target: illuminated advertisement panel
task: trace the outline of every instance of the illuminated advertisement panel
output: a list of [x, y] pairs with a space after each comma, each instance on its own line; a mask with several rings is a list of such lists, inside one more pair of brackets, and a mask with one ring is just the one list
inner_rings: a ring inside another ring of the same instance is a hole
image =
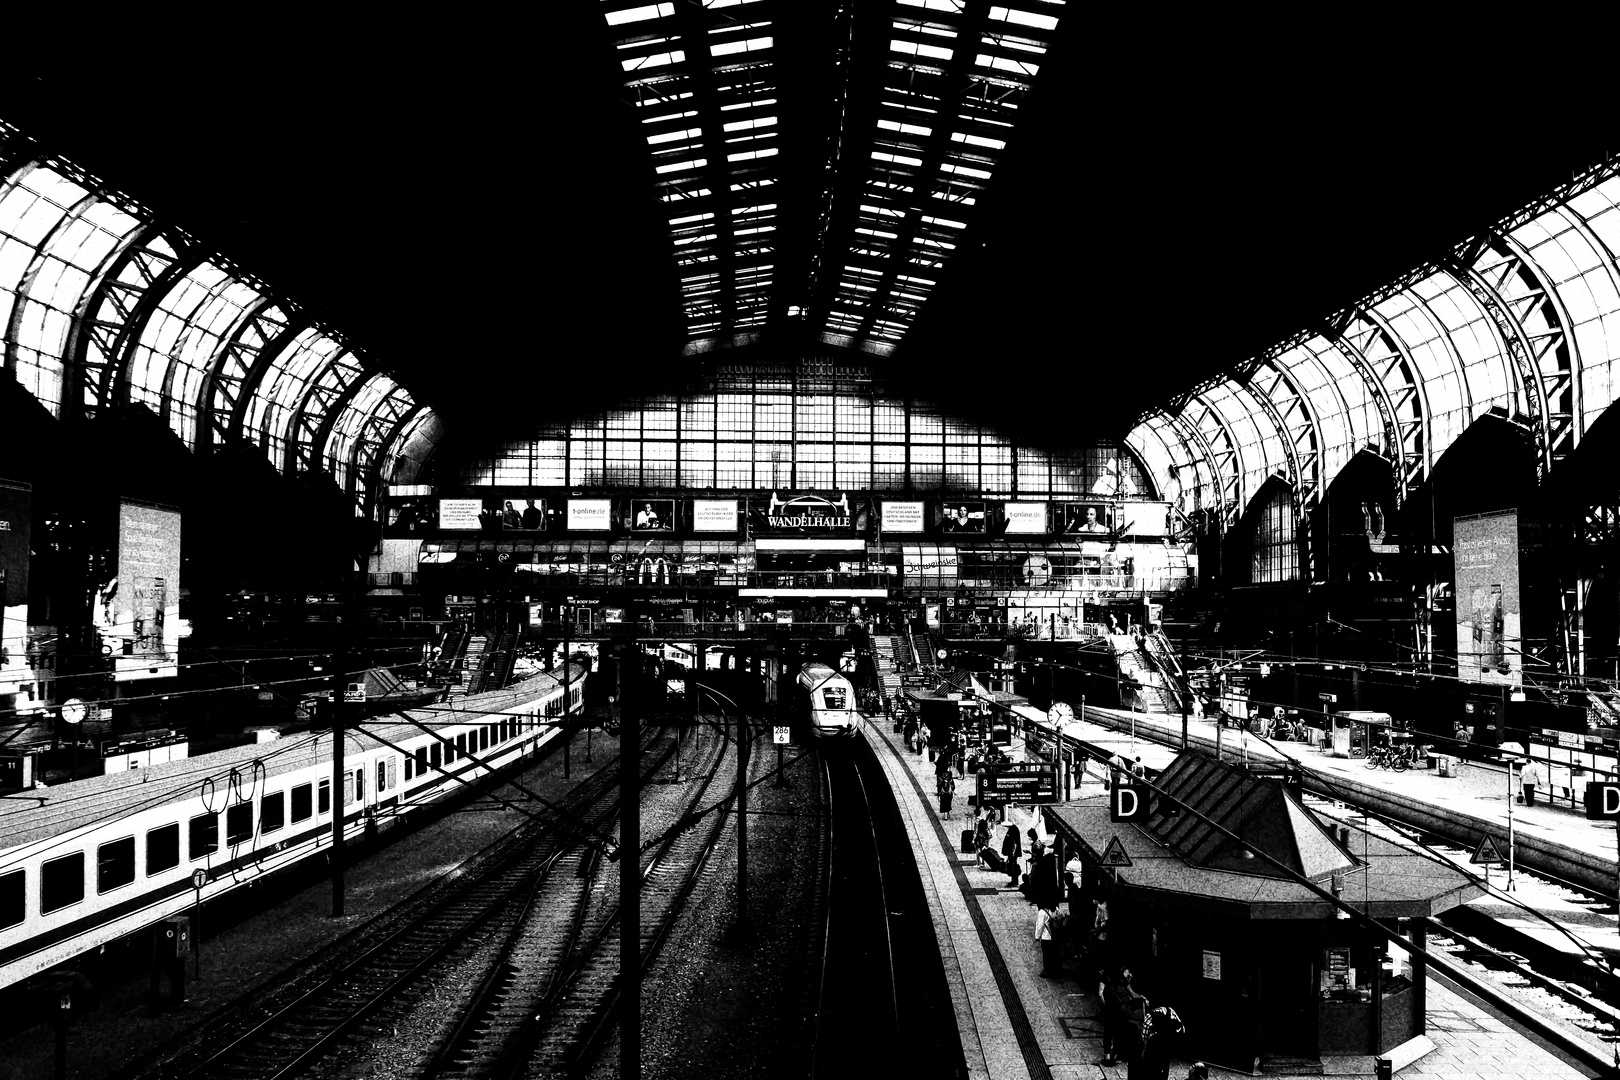
[[1047, 502], [1007, 502], [1004, 507], [1007, 534], [1045, 534], [1048, 530]]
[[611, 499], [569, 499], [567, 503], [567, 529], [574, 531], [610, 531], [612, 523]]
[[924, 503], [919, 501], [893, 501], [885, 499], [881, 504], [881, 529], [887, 533], [920, 533], [924, 531]]
[[1096, 503], [1072, 503], [1062, 505], [1063, 523], [1063, 532], [1069, 534], [1107, 534], [1110, 530], [1110, 513], [1107, 505]]
[[177, 509], [127, 500], [120, 501], [118, 528], [117, 576], [103, 592], [98, 620], [105, 640], [113, 646], [114, 678], [119, 681], [176, 676], [180, 630], [178, 611], [180, 589], [181, 515]]
[[31, 513], [31, 489], [26, 485], [0, 480], [0, 693], [16, 693], [18, 683], [32, 681], [33, 675], [27, 664], [27, 607]]
[[1519, 524], [1516, 510], [1454, 518], [1454, 576], [1456, 603], [1458, 675], [1460, 680], [1504, 685], [1521, 686], [1521, 614], [1519, 592]]
[[717, 500], [697, 499], [693, 503], [692, 528], [694, 532], [712, 532], [735, 533], [738, 527], [738, 504], [736, 499]]
[[631, 502], [629, 521], [630, 530], [636, 532], [672, 532], [675, 528], [675, 504], [673, 499], [636, 499]]
[[939, 531], [950, 533], [986, 533], [985, 503], [980, 502], [951, 502], [940, 507]]

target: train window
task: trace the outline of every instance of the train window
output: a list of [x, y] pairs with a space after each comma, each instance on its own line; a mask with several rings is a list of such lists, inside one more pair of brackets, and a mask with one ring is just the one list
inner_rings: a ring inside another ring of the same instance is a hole
[[219, 824], [218, 815], [210, 813], [191, 818], [189, 832], [189, 858], [193, 861], [201, 859], [217, 851], [219, 844]]
[[318, 813], [323, 814], [329, 813], [331, 809], [331, 781], [322, 779], [318, 784]]
[[466, 755], [468, 749], [467, 744], [467, 733], [457, 734], [455, 741], [458, 758]]
[[387, 763], [387, 781], [386, 788], [391, 789], [397, 786], [398, 781], [397, 776], [397, 765], [394, 759], [390, 759]]
[[343, 805], [346, 807], [355, 801], [356, 773], [345, 772], [343, 783]]
[[437, 740], [430, 746], [430, 756], [431, 764], [435, 769], [439, 767], [441, 763], [441, 745]]
[[363, 801], [365, 796], [365, 772], [363, 767], [355, 770], [353, 774], [353, 782], [355, 799]]
[[177, 866], [180, 860], [179, 824], [173, 823], [149, 831], [146, 835], [146, 875], [153, 876]]
[[22, 922], [26, 914], [26, 876], [24, 871], [19, 870], [0, 877], [0, 928], [12, 926]]
[[388, 789], [388, 766], [392, 762], [378, 761], [376, 767], [376, 789], [379, 794]]
[[132, 883], [135, 877], [135, 838], [131, 836], [100, 845], [98, 849], [98, 893], [105, 893]]
[[480, 750], [487, 749], [490, 744], [490, 730], [489, 726], [482, 726], [479, 730], [479, 746]]
[[281, 829], [285, 822], [284, 792], [265, 794], [261, 801], [260, 816], [261, 832], [268, 833]]
[[226, 811], [226, 841], [228, 845], [234, 846], [250, 842], [253, 836], [253, 803], [249, 800], [229, 806]]
[[292, 788], [291, 799], [292, 822], [296, 823], [307, 819], [312, 816], [312, 787], [309, 783]]
[[70, 855], [44, 862], [41, 868], [41, 913], [49, 913], [83, 901], [85, 890], [83, 852], [77, 852]]
[[833, 710], [843, 710], [847, 708], [847, 699], [845, 690], [840, 687], [823, 689], [825, 708]]
[[425, 775], [428, 770], [428, 747], [418, 747], [415, 753], [416, 771], [419, 775]]

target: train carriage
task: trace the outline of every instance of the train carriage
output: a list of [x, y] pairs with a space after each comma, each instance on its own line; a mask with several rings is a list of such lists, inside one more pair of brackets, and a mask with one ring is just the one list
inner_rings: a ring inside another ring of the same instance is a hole
[[797, 679], [812, 732], [819, 738], [848, 738], [858, 734], [864, 719], [858, 710], [857, 696], [850, 681], [843, 675], [824, 663], [812, 662], [804, 665]]
[[530, 755], [559, 734], [558, 717], [581, 710], [585, 667], [572, 662], [569, 680], [542, 674], [505, 690], [463, 699], [455, 705], [411, 710], [399, 721], [346, 729], [341, 790], [334, 800], [331, 732], [320, 730], [87, 780], [17, 792], [0, 801], [0, 989], [241, 887], [318, 855], [330, 847], [334, 802], [341, 808], [345, 840], [382, 828], [471, 781]]

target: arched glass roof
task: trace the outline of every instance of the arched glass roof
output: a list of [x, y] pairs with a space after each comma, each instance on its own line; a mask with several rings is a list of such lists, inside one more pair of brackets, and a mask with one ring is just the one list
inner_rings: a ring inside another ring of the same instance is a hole
[[[1620, 158], [1573, 178], [1568, 185], [1389, 286], [1231, 373], [1208, 380], [1169, 406], [1142, 417], [1128, 440], [1168, 492], [1196, 477], [1191, 502], [1234, 520], [1270, 475], [1285, 476], [1308, 499], [1318, 496], [1359, 450], [1369, 448], [1395, 463], [1402, 492], [1418, 482], [1473, 421], [1494, 408], [1522, 421], [1536, 434], [1543, 470], [1555, 470], [1620, 390], [1613, 376], [1620, 352]], [[1298, 449], [1305, 439], [1320, 452], [1313, 476]]]
[[409, 414], [420, 432], [429, 420], [401, 386], [367, 362], [337, 334], [300, 313], [296, 303], [201, 246], [178, 225], [158, 220], [149, 209], [66, 161], [41, 154], [19, 131], [0, 122], [0, 311], [6, 371], [58, 419], [87, 416], [127, 402], [144, 405], [161, 418], [189, 449], [239, 436], [260, 447], [279, 470], [325, 467], [345, 489], [363, 498], [384, 463], [383, 447], [396, 439], [395, 425]]

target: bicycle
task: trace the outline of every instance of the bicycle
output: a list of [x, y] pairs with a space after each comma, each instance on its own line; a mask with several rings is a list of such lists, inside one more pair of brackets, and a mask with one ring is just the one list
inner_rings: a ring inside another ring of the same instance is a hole
[[1390, 769], [1394, 771], [1404, 771], [1412, 765], [1411, 754], [1407, 749], [1398, 749], [1387, 746], [1374, 746], [1369, 752], [1366, 767], [1370, 770], [1380, 768]]

